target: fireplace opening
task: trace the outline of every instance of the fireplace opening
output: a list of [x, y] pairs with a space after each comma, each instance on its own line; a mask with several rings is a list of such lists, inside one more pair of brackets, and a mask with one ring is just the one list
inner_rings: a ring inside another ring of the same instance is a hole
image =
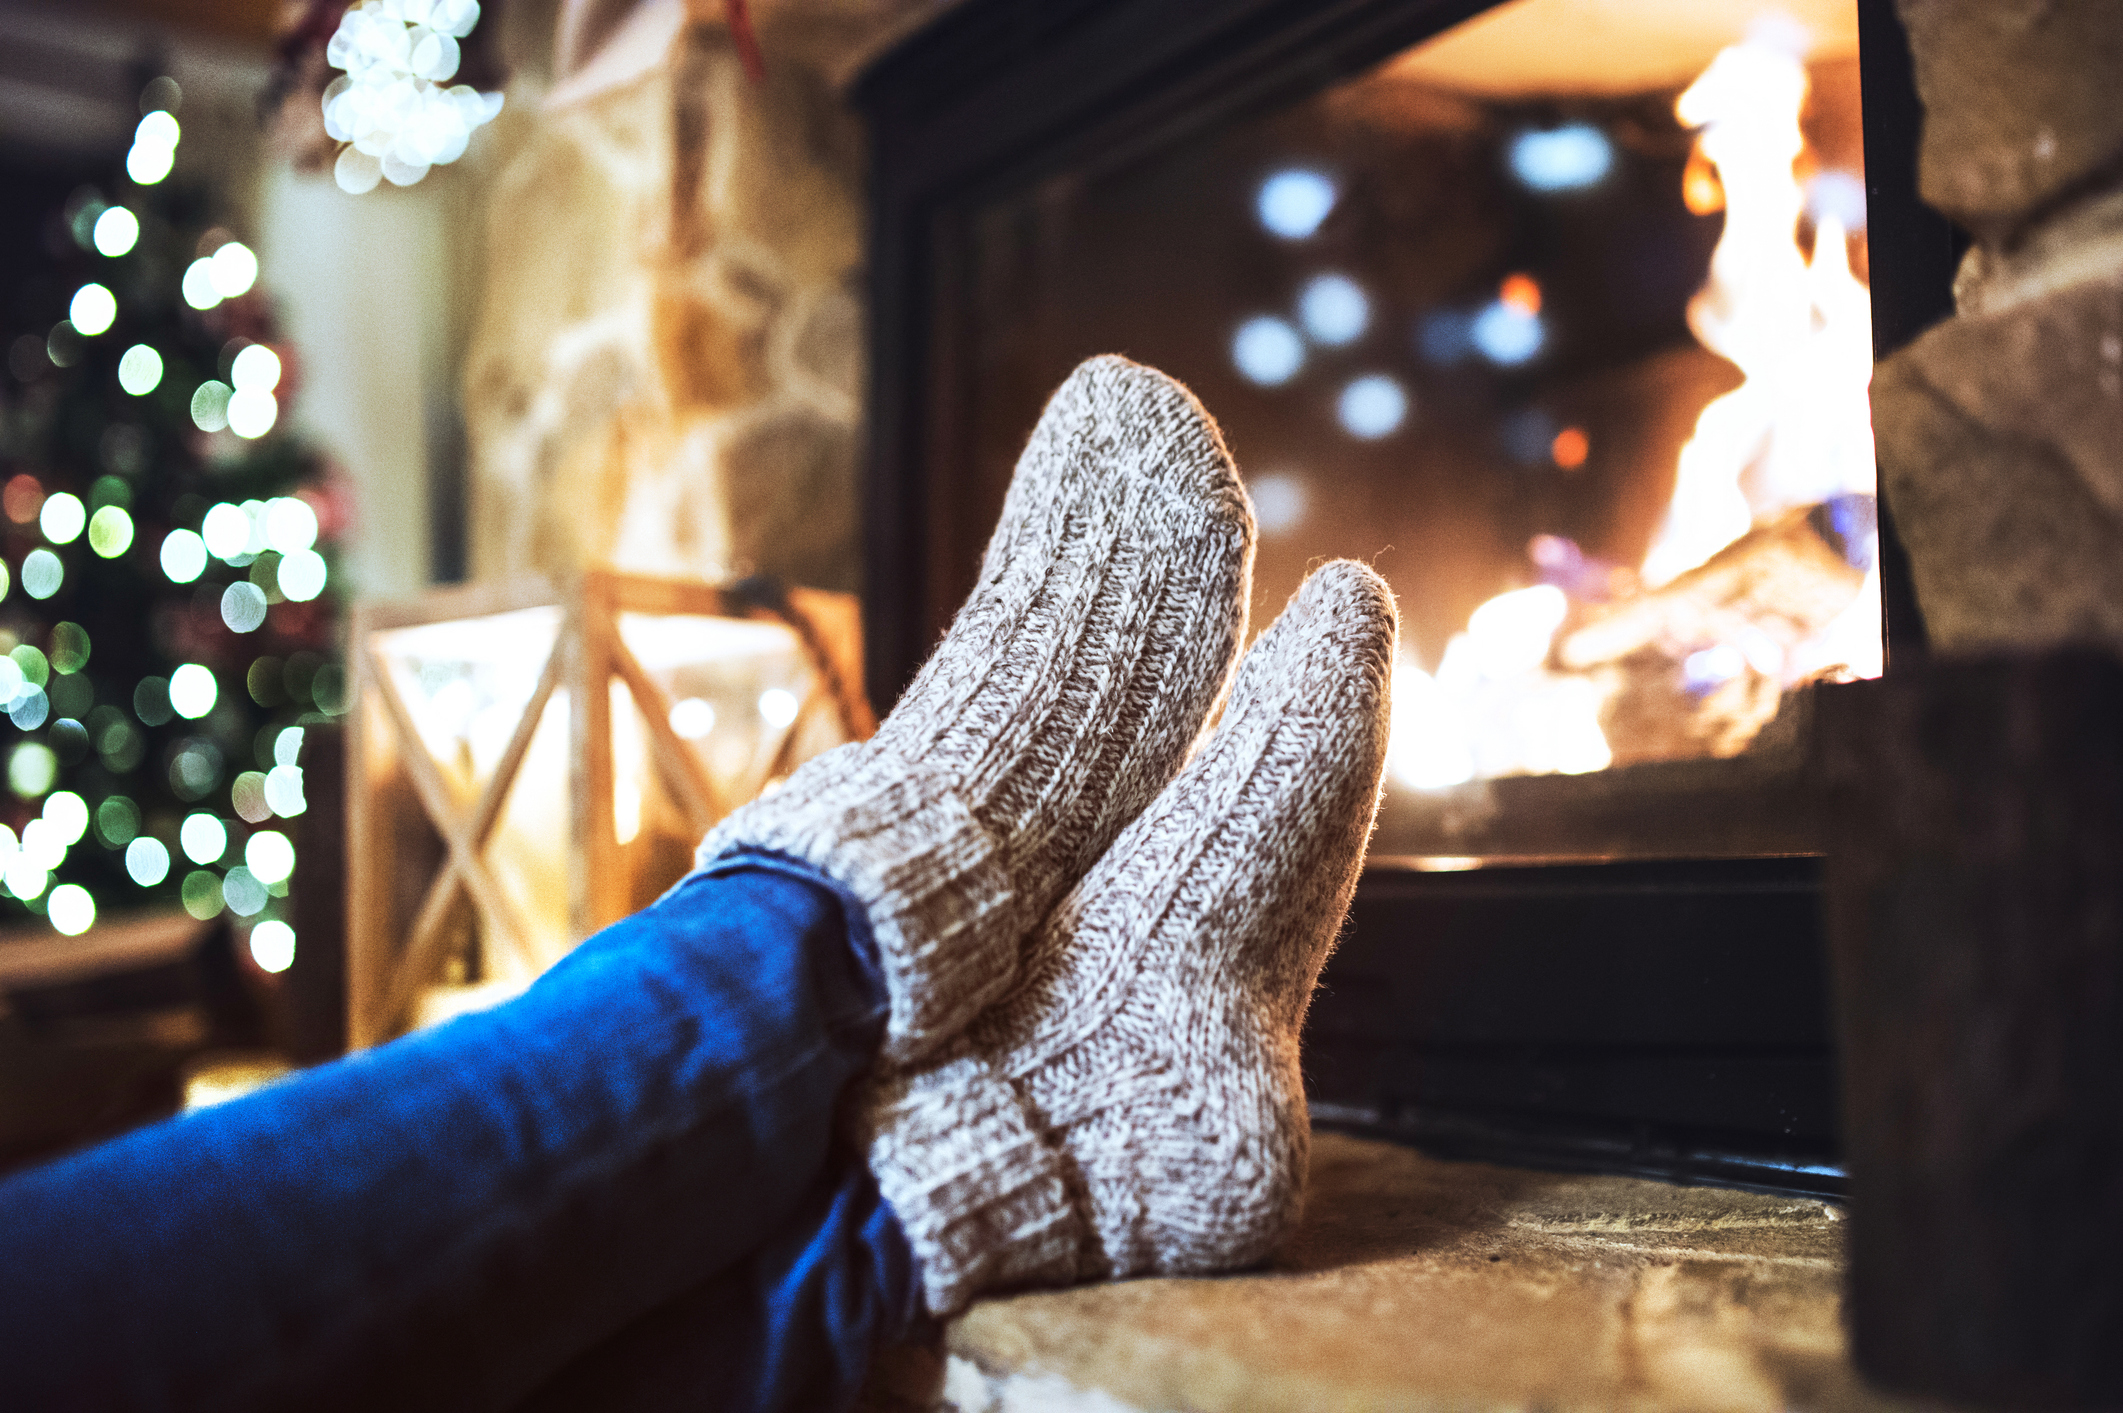
[[1866, 391], [1873, 361], [1947, 311], [1954, 243], [1914, 194], [1916, 97], [1891, 0], [1085, 0], [1045, 7], [968, 0], [871, 64], [855, 89], [872, 134], [871, 387], [865, 626], [871, 696], [889, 704], [965, 596], [1019, 450], [1047, 394], [1083, 356], [1119, 350], [1182, 378], [1223, 424], [1263, 527], [1252, 621], [1262, 628], [1316, 560], [1364, 558], [1393, 583], [1404, 615], [1389, 788], [1350, 920], [1309, 1015], [1305, 1060], [1315, 1119], [1468, 1155], [1834, 1193], [1840, 1189], [1828, 996], [1819, 922], [1820, 813], [1805, 760], [1815, 684], [1880, 673], [1884, 651], [1922, 648], [1890, 512], [1876, 499]]
[[[1147, 151], [1069, 166], [968, 211], [934, 284], [966, 426], [970, 524], [991, 523], [1040, 400], [1083, 355], [1119, 350], [1175, 374], [1216, 414], [1249, 481], [1262, 533], [1252, 609], [1258, 632], [1321, 557], [1356, 556], [1384, 572], [1402, 604], [1403, 637], [1381, 854], [1446, 864], [1463, 857], [1631, 857], [1804, 851], [1812, 843], [1803, 810], [1778, 797], [1796, 729], [1775, 719], [1807, 682], [1879, 675], [1882, 653], [1873, 459], [1866, 391], [1872, 360], [1856, 8], [1846, 0], [1786, 7], [1518, 0], [1443, 31], [1300, 99]], [[1612, 775], [1579, 788], [1522, 777]]]

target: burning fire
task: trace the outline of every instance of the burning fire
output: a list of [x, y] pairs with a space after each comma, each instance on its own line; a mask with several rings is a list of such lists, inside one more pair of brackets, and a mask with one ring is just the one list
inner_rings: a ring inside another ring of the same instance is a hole
[[[1744, 687], [1752, 694], [1736, 729], [1710, 739], [1714, 755], [1742, 750], [1784, 690], [1828, 668], [1877, 677], [1882, 665], [1877, 564], [1861, 580], [1791, 519], [1809, 507], [1831, 513], [1857, 562], [1870, 562], [1874, 458], [1867, 392], [1872, 370], [1869, 295], [1850, 270], [1845, 226], [1830, 214], [1818, 217], [1810, 259], [1797, 240], [1806, 196], [1793, 167], [1805, 148], [1799, 122], [1808, 82], [1801, 60], [1772, 42], [1748, 41], [1723, 50], [1676, 102], [1679, 119], [1701, 131], [1683, 186], [1692, 210], [1721, 198], [1727, 215], [1706, 283], [1689, 305], [1690, 327], [1704, 346], [1738, 366], [1743, 385], [1706, 406], [1680, 455], [1674, 494], [1638, 576], [1643, 591], [1608, 608], [1578, 605], [1552, 583], [1510, 591], [1485, 602], [1451, 640], [1434, 677], [1404, 659], [1396, 678], [1392, 767], [1402, 784], [1431, 789], [1506, 774], [1595, 771], [1615, 760], [1602, 721], [1623, 686], [1622, 658], [1653, 647], [1708, 695]], [[1764, 583], [1789, 583], [1803, 570], [1804, 606], [1768, 602]]]

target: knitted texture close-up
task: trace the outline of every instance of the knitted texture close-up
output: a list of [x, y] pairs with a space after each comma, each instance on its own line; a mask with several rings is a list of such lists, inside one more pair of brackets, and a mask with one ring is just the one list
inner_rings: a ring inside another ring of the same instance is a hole
[[871, 741], [830, 751], [799, 768], [780, 790], [737, 811], [710, 832], [695, 855], [702, 866], [735, 847], [771, 850], [810, 862], [865, 905], [891, 996], [884, 1060], [902, 1064], [938, 1050], [1019, 976], [1027, 935], [1177, 771], [1223, 692], [1244, 634], [1254, 536], [1251, 508], [1217, 427], [1184, 387], [1155, 371], [1110, 355], [1083, 363], [1052, 397], [1019, 462], [976, 586], [939, 646]]
[[1387, 585], [1364, 566], [1342, 560], [1318, 569], [1245, 658], [1217, 733], [1036, 931], [1022, 982], [933, 1066], [885, 1075], [866, 1109], [871, 1165], [922, 1262], [928, 1308], [946, 1315], [984, 1289], [1128, 1275], [1223, 1270], [1258, 1262], [1297, 1218], [1310, 1134], [1299, 1066], [1299, 1036], [1313, 988], [1349, 905], [1375, 815], [1387, 740], [1396, 611]]

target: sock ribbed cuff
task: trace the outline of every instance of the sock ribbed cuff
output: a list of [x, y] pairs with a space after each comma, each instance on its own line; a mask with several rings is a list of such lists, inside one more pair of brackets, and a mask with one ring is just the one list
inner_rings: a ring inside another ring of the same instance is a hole
[[[1014, 981], [1026, 919], [1000, 844], [938, 774], [856, 744], [829, 751], [798, 770], [781, 790], [738, 809], [708, 834], [695, 855], [700, 868], [735, 848], [757, 848], [785, 854], [815, 867], [866, 905], [891, 1003], [883, 1058], [896, 1065], [920, 1057], [963, 1032], [970, 1020]], [[813, 789], [809, 777], [831, 782], [831, 789]]]
[[1072, 1195], [1062, 1155], [1043, 1139], [1015, 1089], [984, 1058], [963, 1055], [927, 1071], [883, 1080], [868, 1109], [870, 1166], [922, 1265], [926, 1303], [934, 1316], [951, 1315], [980, 1291], [1014, 1286], [1067, 1284], [1098, 1273], [1092, 1228]]

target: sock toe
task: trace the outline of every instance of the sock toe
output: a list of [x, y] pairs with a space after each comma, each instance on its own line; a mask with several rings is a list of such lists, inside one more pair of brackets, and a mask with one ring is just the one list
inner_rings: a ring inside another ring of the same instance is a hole
[[1124, 466], [1128, 474], [1179, 497], [1186, 506], [1210, 506], [1235, 522], [1251, 523], [1250, 502], [1216, 421], [1183, 384], [1148, 366], [1111, 354], [1092, 358], [1079, 365], [1051, 398], [1032, 436], [1031, 447], [1053, 454], [1081, 447]]

